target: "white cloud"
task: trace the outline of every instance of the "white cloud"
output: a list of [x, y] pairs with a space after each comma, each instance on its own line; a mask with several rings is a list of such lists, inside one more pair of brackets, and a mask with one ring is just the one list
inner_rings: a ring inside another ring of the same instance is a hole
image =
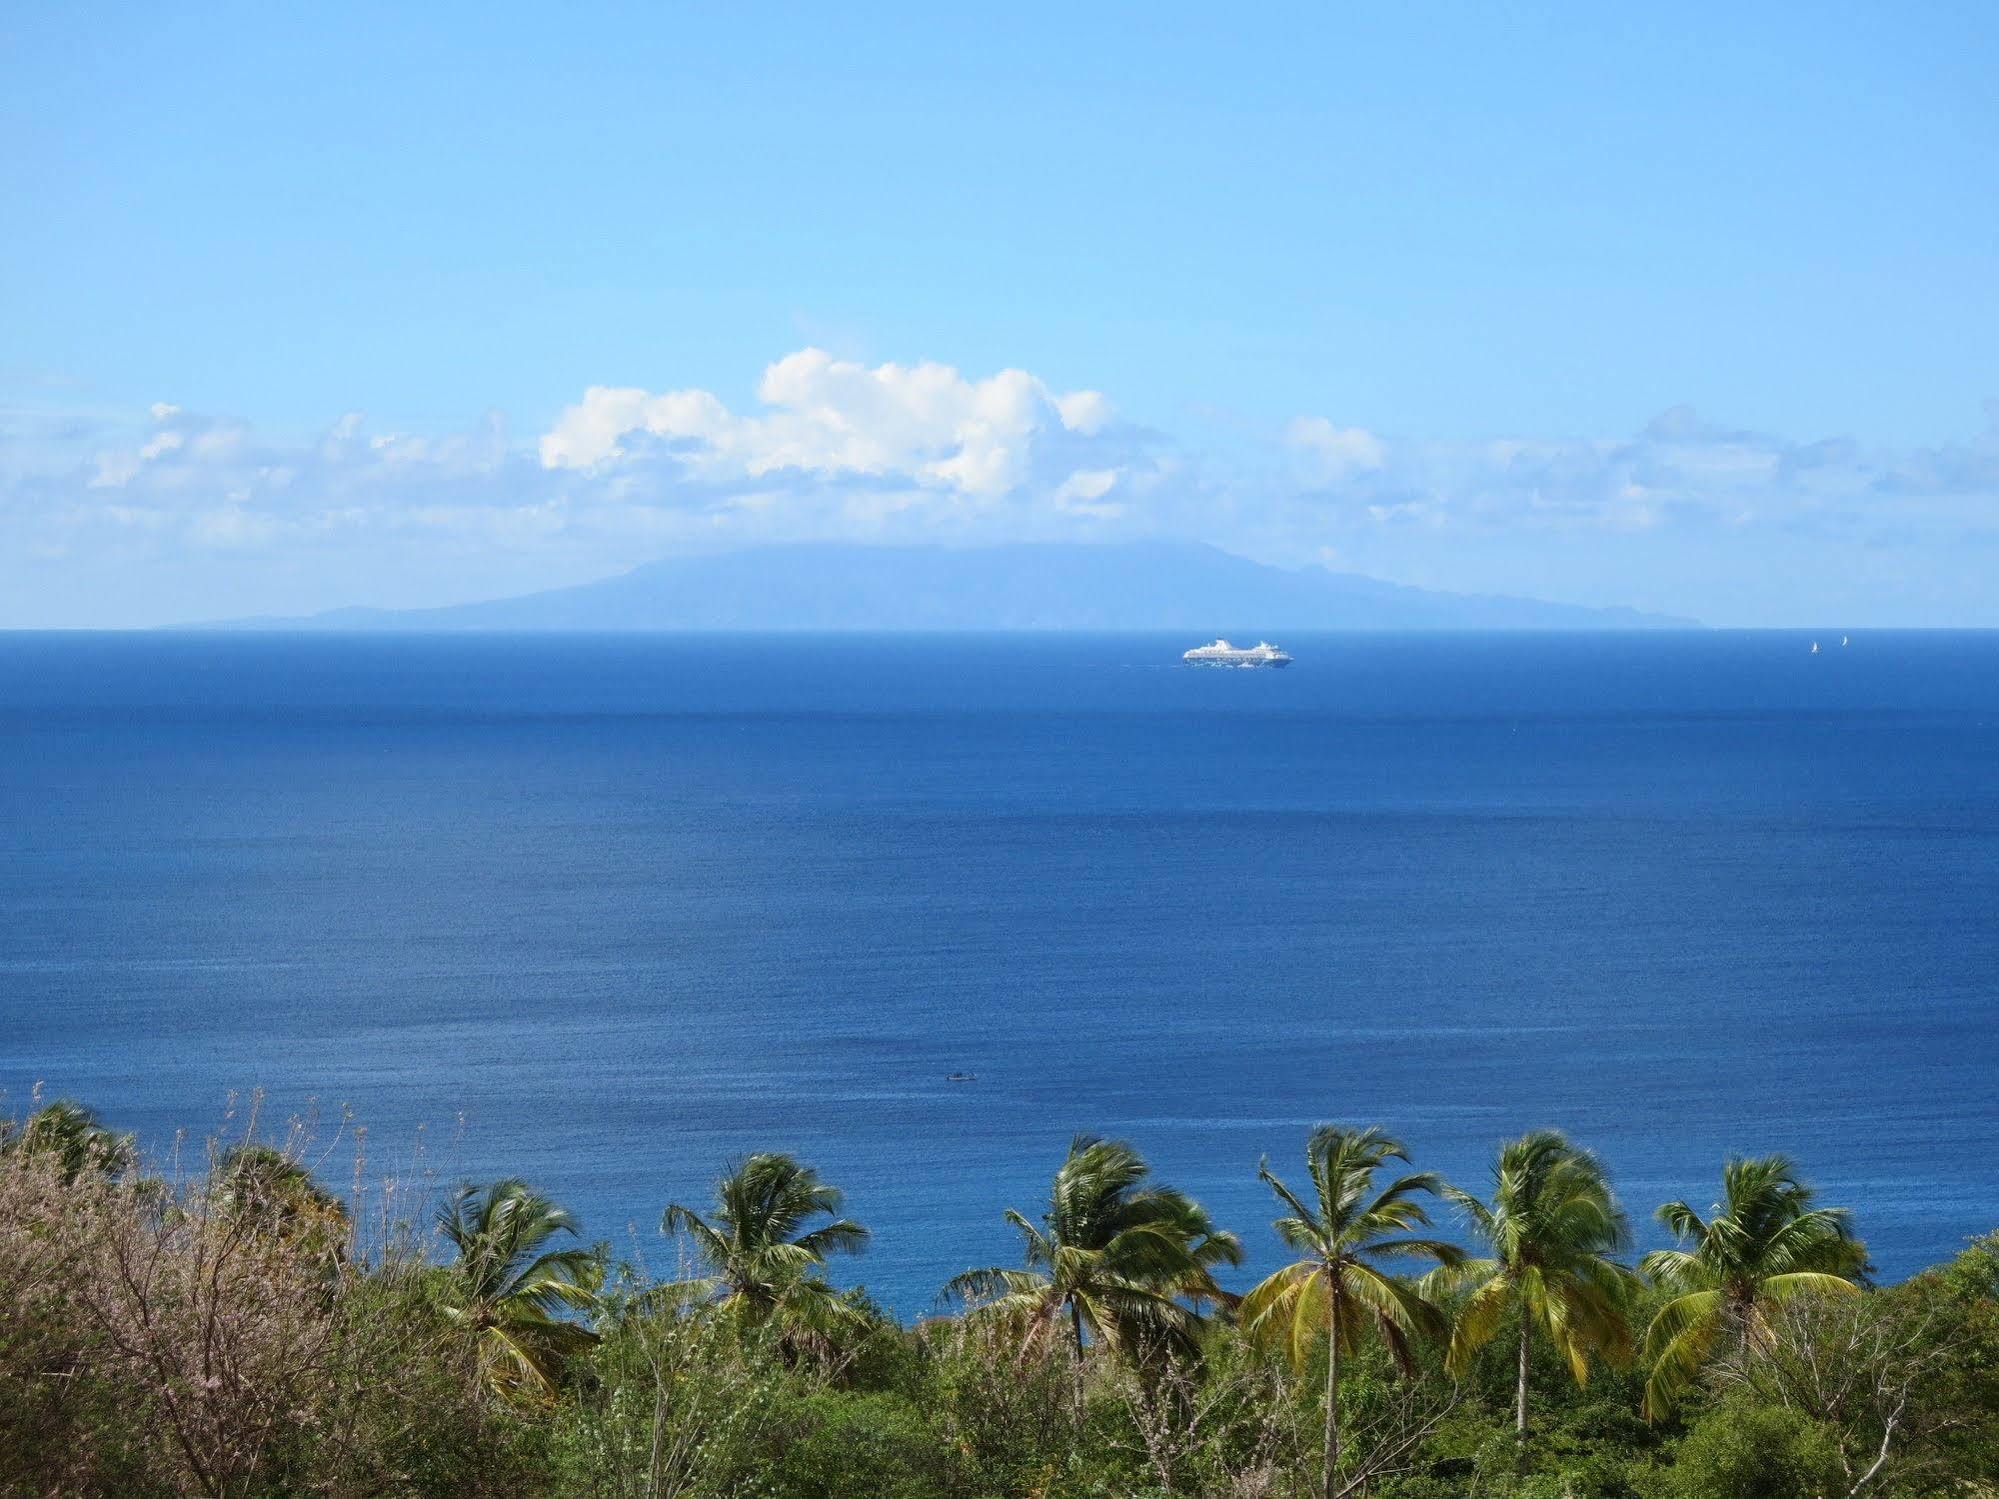
[[1291, 447], [1307, 458], [1318, 483], [1336, 483], [1353, 475], [1382, 469], [1387, 461], [1388, 449], [1381, 439], [1364, 429], [1356, 427], [1340, 428], [1325, 417], [1299, 417], [1292, 422], [1286, 432], [1286, 440]]
[[[1297, 418], [1284, 431], [1299, 499], [1324, 529], [1413, 527], [1468, 537], [1556, 531], [1637, 532], [1726, 526], [1807, 527], [1855, 535], [1878, 528], [1894, 494], [1938, 499], [1937, 522], [1990, 528], [1999, 491], [1999, 428], [1968, 444], [1901, 452], [1871, 452], [1848, 441], [1799, 442], [1709, 422], [1687, 406], [1664, 412], [1631, 438], [1452, 440], [1383, 438], [1315, 416]], [[1293, 504], [1287, 526], [1297, 531], [1306, 525]]]
[[269, 514], [247, 509], [242, 504], [227, 504], [196, 511], [189, 522], [190, 537], [201, 545], [220, 548], [250, 547], [267, 543], [280, 534], [282, 527], [277, 519]]
[[[533, 444], [516, 443], [496, 415], [463, 432], [407, 432], [346, 411], [309, 439], [275, 439], [234, 420], [158, 402], [112, 442], [99, 429], [0, 453], [0, 548], [178, 565], [202, 558], [275, 563], [305, 575], [336, 565], [465, 579], [463, 593], [520, 590], [503, 559], [545, 558], [554, 582], [609, 572], [673, 549], [802, 539], [977, 540], [1069, 537], [1171, 525], [1176, 465], [1156, 436], [1117, 426], [1098, 392], [1062, 392], [1018, 369], [973, 379], [939, 363], [862, 365], [807, 348], [765, 369], [756, 411], [737, 415], [710, 391], [593, 387]], [[202, 598], [180, 613], [230, 612]]]
[[554, 428], [540, 439], [539, 452], [544, 468], [589, 468], [624, 455], [623, 440], [638, 432], [671, 439], [703, 439], [722, 430], [730, 420], [727, 410], [712, 394], [702, 391], [676, 391], [653, 397], [642, 389], [598, 386], [587, 389], [582, 401], [563, 410]]
[[[1432, 586], [1534, 592], [1608, 603], [1639, 596], [1602, 569], [1603, 559], [1627, 554], [1627, 578], [1678, 577], [1642, 602], [1721, 618], [1741, 586], [1706, 604], [1735, 558], [1767, 559], [1801, 577], [1880, 575], [1922, 578], [1925, 560], [1965, 568], [1999, 550], [1999, 422], [1964, 442], [1890, 451], [1842, 440], [1799, 442], [1724, 426], [1677, 407], [1629, 437], [1458, 439], [1381, 434], [1307, 413], [1260, 442], [1222, 454], [1193, 452], [1113, 417], [1101, 393], [1063, 392], [1019, 369], [972, 379], [941, 363], [863, 365], [806, 348], [764, 370], [755, 410], [737, 413], [710, 391], [592, 387], [535, 441], [517, 441], [496, 414], [457, 432], [408, 432], [346, 412], [309, 438], [280, 438], [162, 401], [123, 424], [0, 428], [0, 602], [33, 623], [20, 600], [59, 597], [61, 569], [112, 560], [138, 578], [212, 565], [233, 577], [314, 578], [325, 592], [280, 606], [440, 601], [581, 580], [675, 551], [788, 540], [987, 541], [1174, 535], [1297, 566], [1335, 555], [1343, 567]], [[232, 603], [197, 588], [152, 618], [212, 616], [272, 607], [261, 600]]]
[[713, 393], [696, 389], [651, 393], [637, 388], [593, 387], [563, 412], [539, 446], [541, 461], [548, 468], [591, 469], [644, 458], [661, 446], [691, 475], [712, 480], [758, 478], [788, 469], [819, 476], [852, 475], [898, 480], [979, 500], [992, 500], [1018, 489], [1030, 476], [1036, 443], [1047, 433], [1095, 437], [1107, 426], [1111, 409], [1101, 393], [1086, 391], [1059, 394], [1025, 371], [1006, 370], [981, 380], [968, 380], [952, 367], [936, 363], [868, 367], [807, 347], [768, 366], [757, 390], [765, 412], [738, 417]]
[[1065, 426], [1069, 429], [1087, 436], [1095, 435], [1109, 424], [1114, 414], [1111, 404], [1100, 392], [1085, 390], [1055, 397], [1055, 403]]
[[1058, 507], [1078, 514], [1094, 514], [1109, 517], [1124, 514], [1128, 507], [1115, 503], [1105, 503], [1105, 498], [1117, 484], [1119, 473], [1115, 470], [1080, 470], [1070, 475], [1054, 492], [1053, 500]]

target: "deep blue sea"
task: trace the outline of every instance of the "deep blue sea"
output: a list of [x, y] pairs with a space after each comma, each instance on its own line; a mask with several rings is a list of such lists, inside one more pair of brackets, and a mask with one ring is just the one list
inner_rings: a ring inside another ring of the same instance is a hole
[[[655, 1227], [664, 1201], [701, 1199], [729, 1156], [760, 1147], [798, 1151], [844, 1188], [877, 1242], [849, 1272], [903, 1314], [921, 1314], [946, 1276], [1016, 1255], [1001, 1208], [1034, 1212], [1072, 1132], [1125, 1135], [1248, 1240], [1252, 1270], [1277, 1263], [1258, 1157], [1291, 1174], [1317, 1121], [1381, 1122], [1405, 1136], [1418, 1163], [1478, 1187], [1495, 1143], [1530, 1126], [1558, 1125], [1603, 1154], [1640, 1225], [1665, 1197], [1710, 1201], [1725, 1154], [1786, 1150], [1856, 1219], [1884, 1275], [1903, 1275], [1999, 1223], [1999, 634], [1822, 633], [1681, 634], [1284, 637], [1298, 663], [1282, 673], [1185, 669], [1169, 637], [362, 637], [162, 634], [0, 636], [0, 1083], [18, 1112], [34, 1084], [83, 1098], [155, 1149], [244, 1119], [227, 1101], [261, 1087], [267, 1127], [307, 1108], [367, 1125], [368, 1172], [403, 1171], [405, 1200], [460, 1175], [523, 1174], [581, 1212], [587, 1235], [670, 1262]], [[342, 1136], [324, 1170], [344, 1186], [353, 1158]]]

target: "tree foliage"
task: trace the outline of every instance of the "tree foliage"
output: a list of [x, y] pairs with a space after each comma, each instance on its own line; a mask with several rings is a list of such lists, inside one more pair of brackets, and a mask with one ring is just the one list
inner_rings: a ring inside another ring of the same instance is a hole
[[1223, 1299], [1213, 1267], [1240, 1263], [1241, 1247], [1234, 1235], [1218, 1230], [1203, 1209], [1182, 1191], [1150, 1181], [1150, 1168], [1136, 1150], [1125, 1143], [1078, 1135], [1053, 1180], [1048, 1205], [1038, 1224], [1017, 1210], [1006, 1210], [1005, 1219], [1021, 1235], [1027, 1267], [969, 1270], [946, 1285], [945, 1297], [969, 1303], [984, 1316], [1015, 1328], [1024, 1355], [1066, 1335], [1079, 1357], [1090, 1337], [1115, 1350], [1154, 1348], [1185, 1354], [1195, 1346], [1200, 1319], [1190, 1302]]
[[1628, 1310], [1637, 1286], [1632, 1272], [1614, 1257], [1629, 1247], [1630, 1230], [1600, 1162], [1555, 1131], [1538, 1131], [1504, 1145], [1493, 1164], [1490, 1203], [1449, 1185], [1443, 1193], [1463, 1211], [1474, 1234], [1491, 1250], [1490, 1256], [1441, 1267], [1430, 1279], [1434, 1289], [1468, 1288], [1456, 1313], [1447, 1368], [1462, 1376], [1475, 1353], [1499, 1334], [1511, 1317], [1517, 1341], [1515, 1426], [1523, 1443], [1528, 1425], [1530, 1338], [1536, 1328], [1552, 1343], [1578, 1387], [1588, 1384], [1592, 1358], [1622, 1367], [1634, 1356]]
[[1357, 1353], [1366, 1334], [1376, 1335], [1405, 1372], [1412, 1366], [1412, 1343], [1419, 1338], [1441, 1339], [1449, 1333], [1447, 1316], [1420, 1289], [1374, 1263], [1381, 1259], [1430, 1259], [1449, 1267], [1465, 1258], [1455, 1245], [1411, 1233], [1430, 1222], [1421, 1198], [1442, 1190], [1442, 1180], [1432, 1173], [1407, 1172], [1378, 1187], [1376, 1179], [1390, 1161], [1409, 1161], [1402, 1143], [1373, 1127], [1355, 1131], [1322, 1125], [1308, 1140], [1305, 1157], [1312, 1186], [1308, 1201], [1300, 1198], [1262, 1162], [1258, 1174], [1290, 1211], [1272, 1225], [1281, 1241], [1300, 1257], [1261, 1282], [1243, 1299], [1237, 1314], [1248, 1335], [1282, 1346], [1294, 1368], [1302, 1367], [1312, 1350], [1323, 1343], [1327, 1368], [1321, 1489], [1331, 1495], [1340, 1458], [1340, 1374], [1342, 1357]]
[[1642, 1261], [1643, 1271], [1672, 1297], [1654, 1314], [1642, 1351], [1652, 1370], [1646, 1393], [1646, 1413], [1656, 1417], [1668, 1413], [1719, 1347], [1753, 1355], [1773, 1343], [1772, 1313], [1786, 1301], [1797, 1296], [1846, 1296], [1857, 1292], [1853, 1279], [1866, 1265], [1865, 1249], [1851, 1236], [1845, 1211], [1814, 1206], [1814, 1195], [1784, 1155], [1729, 1160], [1723, 1171], [1723, 1196], [1705, 1218], [1682, 1200], [1660, 1206], [1657, 1219], [1677, 1236], [1681, 1247], [1649, 1253]]
[[[789, 1157], [725, 1176], [714, 1210], [667, 1220], [701, 1251], [703, 1275], [659, 1284], [629, 1265], [604, 1289], [602, 1261], [561, 1206], [516, 1179], [457, 1190], [434, 1220], [361, 1224], [294, 1151], [237, 1140], [194, 1178], [159, 1179], [126, 1153], [69, 1147], [104, 1126], [67, 1109], [0, 1153], [0, 1495], [574, 1495], [602, 1499], [792, 1499], [864, 1493], [915, 1499], [1128, 1499], [1132, 1496], [1628, 1499], [1806, 1495], [1946, 1499], [1999, 1492], [1999, 1234], [1901, 1285], [1868, 1285], [1843, 1215], [1824, 1215], [1786, 1164], [1742, 1163], [1701, 1223], [1716, 1246], [1696, 1273], [1671, 1259], [1643, 1295], [1615, 1258], [1622, 1221], [1600, 1166], [1558, 1137], [1531, 1136], [1502, 1150], [1491, 1195], [1466, 1210], [1489, 1253], [1468, 1261], [1424, 1223], [1433, 1194], [1455, 1197], [1378, 1130], [1316, 1130], [1297, 1186], [1264, 1167], [1291, 1262], [1234, 1303], [1216, 1276], [1240, 1251], [1189, 1198], [1156, 1182], [1131, 1147], [1084, 1137], [1064, 1159], [1039, 1222], [1017, 1213], [1030, 1265], [963, 1315], [903, 1326], [821, 1278], [827, 1258], [863, 1241], [834, 1191]], [[1619, 1369], [1614, 1328], [1580, 1331], [1577, 1311], [1644, 1320], [1732, 1278], [1738, 1307], [1670, 1412], [1644, 1419], [1651, 1368]], [[836, 1349], [810, 1358], [786, 1312], [795, 1278], [819, 1282], [841, 1330]], [[1844, 1266], [1841, 1291], [1785, 1294], [1801, 1260]], [[1530, 1448], [1518, 1435], [1522, 1325], [1536, 1419]], [[1395, 1272], [1434, 1261], [1441, 1267], [1414, 1285]], [[1697, 1232], [1676, 1252], [1700, 1259]]]
[[789, 1154], [761, 1153], [744, 1159], [716, 1181], [714, 1206], [707, 1216], [681, 1203], [669, 1204], [662, 1217], [661, 1232], [684, 1235], [708, 1273], [659, 1287], [652, 1300], [663, 1305], [705, 1299], [746, 1329], [774, 1325], [786, 1349], [825, 1351], [854, 1319], [854, 1311], [819, 1273], [831, 1255], [862, 1253], [870, 1239], [866, 1227], [840, 1216], [843, 1194]]
[[547, 1247], [558, 1234], [576, 1235], [576, 1224], [568, 1213], [518, 1179], [504, 1179], [486, 1187], [462, 1186], [438, 1216], [439, 1227], [455, 1255], [442, 1310], [470, 1339], [480, 1374], [493, 1393], [511, 1401], [550, 1400], [560, 1391], [568, 1362], [594, 1342], [594, 1334], [571, 1315], [591, 1311], [602, 1276], [602, 1261], [594, 1251], [578, 1247]]

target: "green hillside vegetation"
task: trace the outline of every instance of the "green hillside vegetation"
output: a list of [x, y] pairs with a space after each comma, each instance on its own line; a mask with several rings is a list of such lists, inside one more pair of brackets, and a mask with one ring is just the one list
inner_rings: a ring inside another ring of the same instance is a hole
[[570, 1213], [519, 1179], [430, 1192], [356, 1172], [344, 1195], [296, 1132], [280, 1144], [240, 1139], [160, 1173], [85, 1107], [63, 1100], [0, 1126], [0, 1495], [217, 1495], [891, 1496], [895, 1499], [1168, 1495], [1691, 1499], [1999, 1495], [1999, 1232], [1902, 1284], [1874, 1285], [1848, 1213], [1818, 1201], [1793, 1163], [1779, 1156], [1723, 1162], [1713, 1206], [1667, 1203], [1656, 1215], [1677, 1246], [1632, 1259], [1632, 1226], [1600, 1162], [1554, 1131], [1500, 1144], [1487, 1181], [1457, 1186], [1412, 1166], [1403, 1144], [1377, 1128], [1319, 1128], [1294, 1166], [1262, 1167], [1287, 1263], [1238, 1298], [1216, 1276], [1244, 1247], [1125, 1143], [1082, 1137], [1051, 1157], [1048, 1201], [1031, 1212], [993, 1204], [1022, 1239], [1021, 1263], [968, 1270], [940, 1289], [936, 1315], [906, 1327], [826, 1277], [830, 1261], [874, 1248], [835, 1187], [788, 1154], [758, 1153], [724, 1170], [707, 1205], [662, 1204], [661, 1235], [623, 1259], [585, 1240]]

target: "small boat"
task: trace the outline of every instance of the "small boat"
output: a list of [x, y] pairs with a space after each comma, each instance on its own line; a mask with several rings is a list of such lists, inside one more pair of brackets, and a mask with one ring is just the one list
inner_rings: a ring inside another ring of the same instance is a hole
[[1846, 647], [1849, 643], [1849, 637], [1842, 635], [1841, 647]]
[[976, 1074], [960, 1071], [955, 1071], [946, 1075], [946, 1081], [962, 1083], [976, 1081]]
[[1820, 652], [1819, 642], [1814, 641], [1811, 646], [1811, 653], [1816, 654]]

